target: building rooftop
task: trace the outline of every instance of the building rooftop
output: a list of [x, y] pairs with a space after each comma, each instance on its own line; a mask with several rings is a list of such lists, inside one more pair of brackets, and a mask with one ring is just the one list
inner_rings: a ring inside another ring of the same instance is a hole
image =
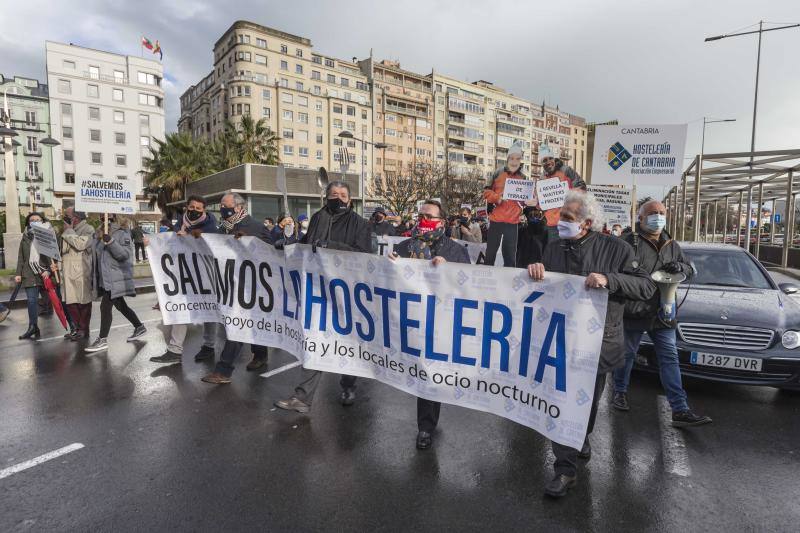
[[285, 40], [311, 47], [312, 44], [310, 39], [285, 32], [249, 21], [239, 20], [231, 25], [214, 44], [214, 48], [220, 45], [229, 33], [237, 29], [248, 29], [261, 32]]
[[48, 85], [42, 83], [37, 80], [30, 78], [18, 76], [7, 76], [0, 74], [0, 84], [15, 83], [23, 86], [30, 91], [30, 95], [19, 95], [22, 96], [28, 96], [46, 98], [49, 96]]
[[151, 63], [155, 65], [157, 69], [163, 69], [162, 63], [158, 60], [145, 57], [141, 57], [137, 55], [133, 55], [92, 48], [71, 43], [63, 43], [55, 41], [45, 41], [46, 49], [50, 49], [50, 45], [54, 45], [66, 47], [72, 47], [78, 49], [115, 56], [121, 58], [127, 58], [134, 59], [138, 62], [142, 62]]

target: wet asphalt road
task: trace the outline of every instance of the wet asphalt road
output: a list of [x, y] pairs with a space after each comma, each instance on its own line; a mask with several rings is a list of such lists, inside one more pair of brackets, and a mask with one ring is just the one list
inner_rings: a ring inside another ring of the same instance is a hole
[[[44, 340], [36, 343], [16, 340], [25, 325], [25, 310], [16, 310], [0, 327], [0, 471], [76, 442], [85, 447], [0, 479], [0, 531], [445, 531], [797, 531], [800, 523], [800, 396], [766, 388], [733, 386], [685, 380], [691, 407], [714, 418], [715, 424], [682, 432], [661, 427], [661, 388], [656, 376], [634, 374], [630, 400], [634, 410], [624, 415], [609, 408], [607, 387], [592, 440], [594, 456], [579, 472], [579, 487], [557, 502], [542, 496], [542, 485], [552, 476], [550, 445], [533, 431], [495, 416], [445, 405], [432, 450], [419, 452], [415, 448], [415, 398], [382, 384], [361, 380], [357, 404], [347, 409], [337, 404], [338, 380], [328, 375], [310, 417], [273, 410], [272, 401], [289, 395], [298, 376], [297, 368], [264, 379], [238, 366], [231, 386], [211, 386], [199, 380], [211, 367], [190, 359], [199, 344], [199, 332], [191, 329], [185, 364], [162, 367], [147, 360], [165, 349], [153, 293], [130, 300], [150, 330], [140, 343], [124, 342], [131, 329], [116, 313], [108, 353], [81, 354], [74, 343], [61, 340], [54, 320], [43, 320]], [[285, 353], [271, 351], [269, 369], [276, 369], [295, 360]]]

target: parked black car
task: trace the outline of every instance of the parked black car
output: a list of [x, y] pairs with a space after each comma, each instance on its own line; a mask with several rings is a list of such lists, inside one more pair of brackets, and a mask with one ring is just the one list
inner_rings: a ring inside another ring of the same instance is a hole
[[[800, 301], [796, 300], [800, 287], [786, 283], [777, 285], [768, 272], [749, 252], [733, 245], [682, 242], [681, 246], [697, 272], [690, 281], [679, 286], [676, 299], [679, 306], [677, 314], [678, 328], [677, 342], [682, 375], [705, 379], [751, 385], [765, 385], [788, 389], [800, 390]], [[645, 335], [636, 360], [636, 368], [657, 372], [657, 361], [649, 339]]]

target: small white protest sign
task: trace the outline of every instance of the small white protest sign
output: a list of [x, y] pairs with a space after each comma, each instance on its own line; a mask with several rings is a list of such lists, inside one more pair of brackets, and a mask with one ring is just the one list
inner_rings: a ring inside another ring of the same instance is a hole
[[520, 179], [506, 179], [502, 198], [505, 200], [522, 201], [526, 202], [532, 199], [534, 195], [534, 182], [530, 180]]
[[558, 178], [550, 178], [536, 181], [536, 192], [538, 199], [540, 208], [545, 211], [550, 209], [559, 208], [563, 206], [566, 195], [569, 188], [568, 182], [562, 181]]

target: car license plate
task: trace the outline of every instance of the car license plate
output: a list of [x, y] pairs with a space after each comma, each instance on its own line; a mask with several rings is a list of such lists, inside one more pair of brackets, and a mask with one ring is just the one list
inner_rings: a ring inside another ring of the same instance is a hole
[[757, 372], [761, 371], [762, 363], [762, 359], [727, 355], [699, 352], [692, 351], [690, 358], [690, 363], [694, 365], [707, 366]]

